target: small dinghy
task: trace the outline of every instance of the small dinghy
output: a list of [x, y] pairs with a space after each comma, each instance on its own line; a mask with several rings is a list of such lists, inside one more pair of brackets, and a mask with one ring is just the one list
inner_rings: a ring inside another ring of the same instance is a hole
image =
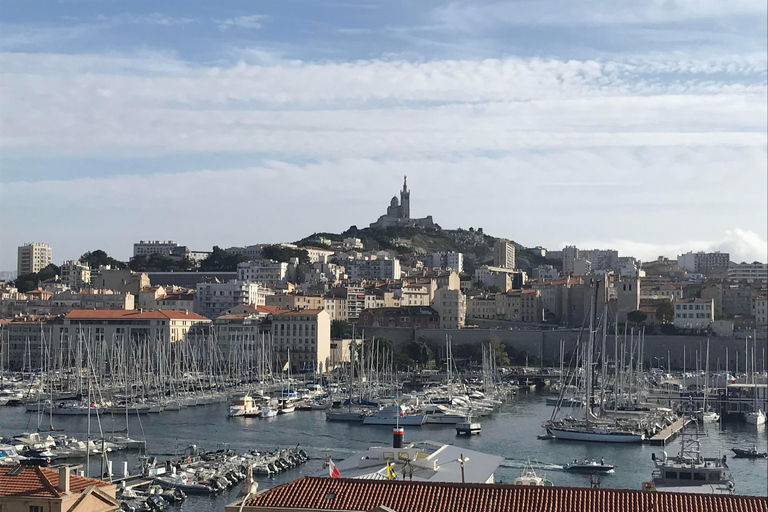
[[615, 466], [611, 464], [605, 464], [603, 460], [599, 462], [586, 459], [582, 462], [575, 460], [571, 463], [565, 464], [562, 469], [569, 471], [582, 472], [599, 472], [603, 473], [613, 471]]
[[737, 448], [732, 448], [736, 458], [748, 458], [753, 459], [764, 458], [768, 457], [768, 454], [765, 452], [758, 452], [757, 447], [753, 446], [747, 449]]

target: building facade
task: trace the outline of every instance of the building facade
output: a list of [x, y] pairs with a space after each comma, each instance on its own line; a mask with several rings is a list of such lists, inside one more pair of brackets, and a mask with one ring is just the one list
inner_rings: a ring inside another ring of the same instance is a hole
[[133, 256], [144, 256], [152, 254], [170, 255], [173, 250], [178, 247], [178, 244], [171, 240], [167, 241], [161, 241], [157, 240], [153, 241], [145, 241], [143, 240], [138, 243], [133, 243]]
[[351, 262], [346, 265], [346, 269], [350, 279], [360, 280], [371, 280], [400, 279], [401, 275], [400, 260], [395, 258], [379, 258], [375, 259], [357, 260]]
[[275, 313], [270, 315], [272, 337], [274, 349], [282, 367], [287, 364], [290, 356], [291, 367], [299, 371], [315, 370], [321, 373], [329, 369], [331, 356], [330, 349], [331, 338], [330, 333], [330, 318], [327, 311], [315, 309]]
[[453, 270], [458, 273], [463, 272], [463, 254], [458, 252], [442, 252], [432, 253], [428, 259], [429, 267], [438, 268], [448, 268]]
[[40, 243], [26, 243], [22, 246], [18, 247], [17, 256], [17, 277], [25, 274], [36, 273], [48, 266], [52, 261], [52, 250], [49, 245]]
[[674, 302], [675, 315], [674, 320], [674, 327], [681, 329], [705, 330], [715, 321], [714, 314], [715, 307], [713, 299], [706, 299], [692, 298], [690, 299], [679, 299]]
[[73, 260], [67, 260], [61, 266], [61, 274], [60, 278], [63, 283], [71, 289], [76, 291], [82, 288], [90, 286], [91, 278], [91, 270], [88, 264]]
[[236, 280], [231, 280], [225, 283], [198, 283], [196, 289], [194, 307], [195, 312], [209, 318], [214, 318], [229, 308], [242, 304], [247, 304], [257, 306], [266, 304], [266, 297], [274, 293], [256, 282]]
[[239, 281], [251, 281], [273, 286], [285, 283], [287, 278], [288, 263], [284, 262], [279, 262], [273, 260], [259, 259], [247, 262], [239, 263], [237, 269]]
[[768, 264], [765, 264], [756, 262], [754, 263], [739, 263], [741, 264], [732, 263], [729, 265], [727, 275], [729, 280], [734, 281], [760, 282], [764, 283], [768, 282]]
[[512, 269], [516, 268], [516, 260], [515, 247], [513, 243], [506, 239], [499, 239], [494, 243], [493, 252], [493, 266], [496, 267], [508, 269]]
[[701, 274], [705, 275], [716, 269], [729, 267], [730, 257], [729, 253], [723, 253], [715, 251], [710, 253], [700, 252], [688, 252], [677, 257], [678, 267], [692, 273]]
[[435, 293], [432, 304], [432, 308], [438, 312], [441, 329], [459, 329], [464, 327], [465, 323], [467, 310], [466, 299], [463, 293], [459, 290], [452, 290], [444, 288], [439, 288]]

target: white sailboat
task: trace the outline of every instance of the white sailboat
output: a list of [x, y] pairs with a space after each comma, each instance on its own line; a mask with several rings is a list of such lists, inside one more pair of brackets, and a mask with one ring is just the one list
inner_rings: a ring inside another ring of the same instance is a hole
[[[754, 398], [753, 410], [745, 413], [744, 418], [747, 423], [755, 425], [762, 425], [766, 423], [766, 413], [760, 408], [758, 400], [758, 389], [755, 378], [755, 362], [756, 362], [754, 350], [754, 346], [753, 344], [752, 359], [752, 390]], [[745, 356], [749, 362], [748, 350], [747, 349]], [[756, 341], [756, 332], [755, 334], [755, 343]]]
[[708, 410], [708, 406], [709, 384], [709, 355], [710, 343], [708, 337], [707, 342], [706, 362], [704, 392], [704, 397], [702, 411], [700, 411], [699, 416], [703, 423], [717, 423], [720, 419], [720, 415], [713, 411]]

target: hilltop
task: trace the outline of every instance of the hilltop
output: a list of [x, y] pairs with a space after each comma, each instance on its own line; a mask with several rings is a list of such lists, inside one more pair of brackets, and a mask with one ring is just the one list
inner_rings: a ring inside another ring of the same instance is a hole
[[[366, 250], [395, 250], [402, 256], [454, 251], [463, 253], [465, 271], [471, 273], [479, 266], [492, 264], [492, 248], [498, 238], [485, 234], [481, 228], [446, 230], [437, 225], [433, 227], [410, 227], [402, 226], [383, 228], [366, 228], [362, 229], [352, 226], [341, 234], [327, 233], [317, 233], [296, 242], [298, 246], [319, 245], [318, 238], [324, 238], [334, 241], [341, 241], [347, 237], [355, 237], [361, 240]], [[513, 241], [516, 248], [517, 267], [529, 273], [537, 266], [549, 264], [561, 267], [560, 260], [551, 260], [526, 251], [523, 246]]]

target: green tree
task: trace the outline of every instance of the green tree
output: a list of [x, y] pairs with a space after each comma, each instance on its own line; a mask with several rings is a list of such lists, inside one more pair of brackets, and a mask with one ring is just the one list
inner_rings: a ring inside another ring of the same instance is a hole
[[494, 356], [496, 367], [505, 367], [510, 365], [510, 361], [507, 350], [508, 350], [508, 346], [500, 340], [496, 339], [497, 340], [492, 340], [490, 345]]
[[502, 290], [499, 286], [494, 284], [495, 285], [491, 285], [488, 289], [489, 293], [493, 294], [497, 294], [502, 292]]
[[344, 339], [350, 337], [352, 333], [350, 324], [344, 320], [333, 320], [331, 323], [331, 339]]
[[122, 269], [126, 268], [126, 264], [111, 257], [103, 250], [97, 249], [98, 250], [85, 252], [78, 260], [82, 263], [87, 263], [91, 269], [96, 269], [102, 266], [109, 266], [115, 269]]
[[14, 286], [18, 289], [19, 292], [24, 293], [36, 289], [38, 285], [38, 275], [34, 273], [18, 275], [14, 282]]
[[410, 359], [414, 361], [423, 367], [427, 366], [433, 357], [432, 349], [422, 340], [416, 340], [410, 342], [403, 347], [403, 351], [407, 356]]
[[656, 315], [661, 323], [668, 323], [674, 321], [674, 306], [671, 300], [667, 299], [662, 299], [657, 306], [656, 311]]
[[646, 320], [648, 315], [644, 312], [639, 310], [635, 310], [627, 314], [627, 320], [638, 325]]
[[41, 270], [37, 274], [39, 281], [45, 281], [56, 278], [56, 277], [61, 275], [61, 268], [51, 263], [47, 266]]
[[233, 254], [224, 250], [217, 246], [214, 246], [212, 252], [205, 259], [201, 261], [199, 269], [202, 271], [212, 271], [229, 272], [236, 271], [238, 263], [248, 261], [248, 259], [245, 255], [239, 254]]
[[264, 247], [262, 253], [264, 258], [280, 262], [289, 262], [291, 258], [297, 257], [302, 264], [309, 263], [309, 257], [308, 252], [304, 249], [297, 249], [285, 247], [278, 245], [270, 245]]
[[150, 272], [182, 272], [191, 270], [195, 268], [195, 263], [187, 258], [180, 260], [175, 259], [163, 254], [150, 254], [135, 256], [129, 261], [128, 267], [133, 271]]

